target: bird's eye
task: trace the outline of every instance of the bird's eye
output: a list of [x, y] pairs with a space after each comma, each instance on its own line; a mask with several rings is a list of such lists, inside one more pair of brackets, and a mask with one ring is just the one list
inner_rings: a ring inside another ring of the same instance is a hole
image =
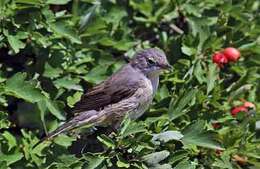
[[155, 63], [155, 61], [153, 59], [149, 58], [148, 57], [148, 61], [147, 61], [149, 65], [154, 65]]

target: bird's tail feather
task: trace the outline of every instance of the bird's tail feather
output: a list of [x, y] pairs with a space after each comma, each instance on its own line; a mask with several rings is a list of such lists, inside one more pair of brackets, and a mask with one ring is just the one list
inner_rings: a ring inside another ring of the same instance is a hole
[[99, 116], [97, 111], [93, 110], [92, 111], [84, 112], [80, 113], [80, 114], [73, 118], [69, 121], [65, 123], [59, 127], [54, 131], [50, 133], [44, 138], [40, 141], [42, 142], [46, 140], [50, 140], [56, 136], [62, 133], [73, 130], [73, 129], [87, 125], [93, 125], [100, 121], [100, 118], [102, 118], [102, 116]]
[[68, 122], [66, 123], [65, 123], [59, 127], [54, 131], [48, 134], [43, 140], [50, 140], [56, 136], [66, 131], [69, 131], [76, 127], [76, 124], [72, 122]]

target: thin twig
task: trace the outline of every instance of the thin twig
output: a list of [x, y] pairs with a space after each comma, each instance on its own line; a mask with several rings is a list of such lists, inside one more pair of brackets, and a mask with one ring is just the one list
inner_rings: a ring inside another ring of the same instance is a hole
[[178, 27], [174, 24], [173, 23], [169, 25], [171, 29], [172, 29], [176, 32], [180, 34], [183, 34], [185, 32], [183, 30]]

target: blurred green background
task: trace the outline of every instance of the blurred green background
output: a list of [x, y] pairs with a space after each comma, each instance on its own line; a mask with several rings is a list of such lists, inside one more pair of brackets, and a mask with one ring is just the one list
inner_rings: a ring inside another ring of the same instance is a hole
[[[260, 168], [260, 145], [257, 133], [260, 129], [260, 95], [260, 14], [259, 9], [260, 1], [248, 0], [113, 0], [0, 0], [0, 157], [0, 168], [20, 169], [24, 168], [71, 169], [141, 168], [158, 169], [194, 169], [198, 168], [229, 169], [235, 168], [256, 169]], [[35, 146], [41, 138], [72, 116], [70, 110], [85, 91], [104, 80], [123, 65], [136, 51], [150, 47], [159, 47], [165, 51], [174, 70], [161, 76], [159, 90], [149, 111], [137, 121], [125, 120], [118, 132], [108, 135], [104, 128], [87, 131], [78, 139], [76, 134], [59, 136], [52, 142], [43, 143]], [[223, 69], [219, 69], [211, 60], [213, 53], [230, 46], [240, 49], [241, 57], [238, 62], [226, 65]], [[243, 104], [243, 100], [251, 101], [257, 108], [247, 113], [240, 113], [236, 118], [230, 115], [230, 108]]]

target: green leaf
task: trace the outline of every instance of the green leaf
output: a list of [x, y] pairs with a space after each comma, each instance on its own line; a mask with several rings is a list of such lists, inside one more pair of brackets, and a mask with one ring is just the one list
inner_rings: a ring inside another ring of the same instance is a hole
[[216, 65], [216, 64], [211, 63], [209, 66], [209, 70], [207, 78], [207, 94], [209, 94], [211, 92], [215, 85], [215, 81], [217, 80], [218, 74], [218, 69]]
[[219, 158], [217, 159], [216, 160], [212, 165], [212, 166], [224, 169], [233, 169], [233, 168], [230, 158], [230, 154], [224, 153], [223, 153], [220, 158], [219, 160]]
[[134, 134], [142, 132], [146, 132], [147, 131], [144, 124], [140, 122], [138, 123], [133, 121], [127, 120], [124, 124], [124, 125], [121, 130], [120, 132], [120, 136], [124, 137]]
[[80, 39], [75, 30], [71, 29], [65, 22], [59, 21], [60, 22], [53, 23], [50, 25], [54, 32], [61, 36], [65, 37], [70, 40], [72, 40], [70, 41], [77, 44], [81, 44], [82, 43]]
[[8, 119], [8, 114], [4, 112], [0, 111], [0, 129], [9, 128], [9, 127], [11, 124], [11, 123]]
[[47, 2], [47, 4], [58, 5], [64, 5], [71, 1], [72, 0], [47, 0], [46, 4]]
[[178, 131], [168, 131], [161, 133], [157, 134], [153, 134], [152, 142], [155, 144], [158, 144], [156, 145], [160, 144], [160, 142], [162, 143], [166, 143], [172, 140], [176, 140], [178, 141], [184, 136]]
[[175, 152], [174, 152], [169, 159], [169, 162], [172, 164], [174, 164], [178, 162], [184, 160], [182, 159], [186, 159], [189, 155], [189, 152], [184, 150], [179, 150]]
[[173, 120], [179, 117], [180, 116], [184, 115], [187, 112], [185, 111], [184, 110], [185, 106], [189, 104], [191, 100], [195, 97], [198, 91], [197, 89], [193, 89], [189, 91], [188, 91], [182, 96], [177, 100], [173, 100], [173, 98], [170, 104], [169, 111], [169, 113], [170, 119]]
[[214, 149], [224, 150], [220, 147], [219, 143], [215, 140], [216, 136], [216, 134], [210, 131], [208, 131], [204, 130], [205, 122], [198, 120], [197, 122], [187, 127], [183, 132], [184, 137], [181, 139], [184, 145], [189, 145], [189, 144], [198, 146]]
[[52, 164], [48, 169], [54, 169], [52, 168], [63, 169], [81, 169], [83, 168], [83, 164], [80, 160], [80, 158], [78, 158], [74, 155], [68, 154], [63, 153], [63, 154], [59, 155], [61, 154], [56, 154], [55, 160]]
[[105, 145], [106, 145], [106, 147], [113, 149], [115, 148], [115, 144], [113, 140], [106, 136], [107, 135], [102, 134], [102, 135], [97, 137], [97, 139]]
[[52, 100], [45, 99], [46, 105], [48, 109], [49, 109], [52, 114], [60, 120], [65, 120], [65, 117], [64, 116], [59, 109], [55, 102], [51, 101]]
[[16, 3], [20, 3], [32, 5], [40, 5], [41, 3], [41, 1], [39, 0], [15, 0]]
[[161, 100], [167, 97], [169, 97], [169, 91], [167, 87], [165, 86], [167, 85], [163, 85], [163, 86], [159, 88], [156, 94], [156, 100]]
[[45, 98], [42, 94], [40, 90], [41, 89], [36, 88], [35, 85], [28, 81], [25, 81], [26, 77], [26, 74], [24, 73], [17, 73], [6, 81], [6, 85], [5, 88], [6, 94], [11, 95], [18, 98], [21, 98], [29, 102], [34, 103], [39, 101]]
[[10, 151], [13, 147], [17, 146], [16, 138], [10, 133], [7, 131], [5, 131], [2, 135], [7, 141], [9, 148], [8, 146], [8, 151]]
[[87, 165], [87, 169], [97, 169], [100, 165], [101, 167], [101, 165], [105, 159], [105, 158], [97, 156], [93, 156], [95, 155], [87, 154], [89, 155], [85, 155], [84, 158], [85, 159], [86, 159], [88, 163]]
[[161, 164], [163, 165], [159, 164], [157, 164], [149, 168], [152, 169], [172, 169], [172, 166], [169, 164]]
[[97, 84], [101, 82], [107, 78], [106, 72], [107, 74], [108, 65], [97, 65], [92, 69], [90, 70], [88, 74], [83, 77], [84, 80], [92, 83]]
[[22, 159], [23, 158], [23, 154], [19, 152], [12, 154], [9, 155], [3, 154], [0, 155], [0, 162], [2, 161], [6, 162], [8, 166], [11, 164], [12, 164]]
[[233, 100], [237, 99], [242, 95], [246, 93], [251, 90], [252, 90], [253, 85], [249, 84], [244, 84], [246, 85], [242, 85], [241, 87], [234, 91], [230, 93], [229, 100]]
[[9, 35], [8, 34], [7, 38], [10, 45], [16, 54], [17, 53], [21, 50], [19, 49], [23, 49], [25, 47], [25, 43], [24, 43], [15, 36]]
[[79, 84], [78, 86], [79, 80], [80, 79], [72, 79], [68, 77], [65, 77], [58, 79], [54, 81], [54, 83], [57, 88], [65, 88], [69, 90], [74, 90], [83, 91], [83, 89]]
[[73, 96], [70, 96], [67, 98], [68, 106], [73, 107], [75, 103], [78, 103], [76, 102], [80, 101], [81, 97], [83, 93], [84, 92], [75, 92]]
[[149, 17], [152, 15], [153, 5], [152, 1], [150, 0], [145, 0], [140, 2], [130, 1], [130, 5], [135, 9], [137, 10], [146, 16]]
[[72, 144], [72, 142], [76, 140], [75, 138], [72, 138], [64, 134], [60, 134], [59, 136], [55, 137], [54, 142], [57, 144], [67, 148], [68, 147]]
[[125, 160], [120, 156], [117, 156], [117, 163], [116, 163], [119, 168], [129, 168], [130, 166], [129, 162]]
[[41, 143], [34, 147], [33, 148], [32, 153], [36, 155], [41, 157], [44, 156], [43, 150], [48, 148], [50, 146], [51, 142], [50, 142], [44, 141], [46, 142], [41, 142]]
[[63, 71], [59, 68], [55, 68], [50, 65], [46, 62], [44, 66], [44, 71], [43, 75], [44, 77], [55, 78], [59, 77], [62, 72]]
[[181, 49], [183, 53], [189, 56], [195, 55], [196, 53], [196, 49], [183, 45]]
[[182, 161], [177, 164], [175, 168], [174, 166], [174, 169], [196, 169], [196, 165], [193, 163], [192, 163], [186, 159]]
[[155, 165], [164, 160], [170, 155], [170, 152], [166, 150], [164, 150], [162, 151], [153, 153], [143, 156], [142, 159], [149, 165], [153, 165], [151, 166]]
[[37, 104], [38, 108], [40, 112], [40, 114], [41, 122], [42, 122], [45, 133], [46, 135], [47, 133], [47, 128], [45, 122], [45, 114], [47, 107], [45, 103], [46, 103], [43, 99], [41, 102], [40, 100]]
[[80, 22], [80, 30], [84, 29], [89, 23], [91, 20], [95, 15], [97, 10], [100, 5], [101, 4], [96, 4], [94, 5], [87, 10], [86, 12], [82, 17], [81, 15]]
[[207, 82], [207, 80], [205, 76], [205, 73], [202, 68], [201, 62], [199, 62], [201, 61], [197, 62], [194, 70], [194, 74], [197, 79], [201, 85], [203, 82]]

